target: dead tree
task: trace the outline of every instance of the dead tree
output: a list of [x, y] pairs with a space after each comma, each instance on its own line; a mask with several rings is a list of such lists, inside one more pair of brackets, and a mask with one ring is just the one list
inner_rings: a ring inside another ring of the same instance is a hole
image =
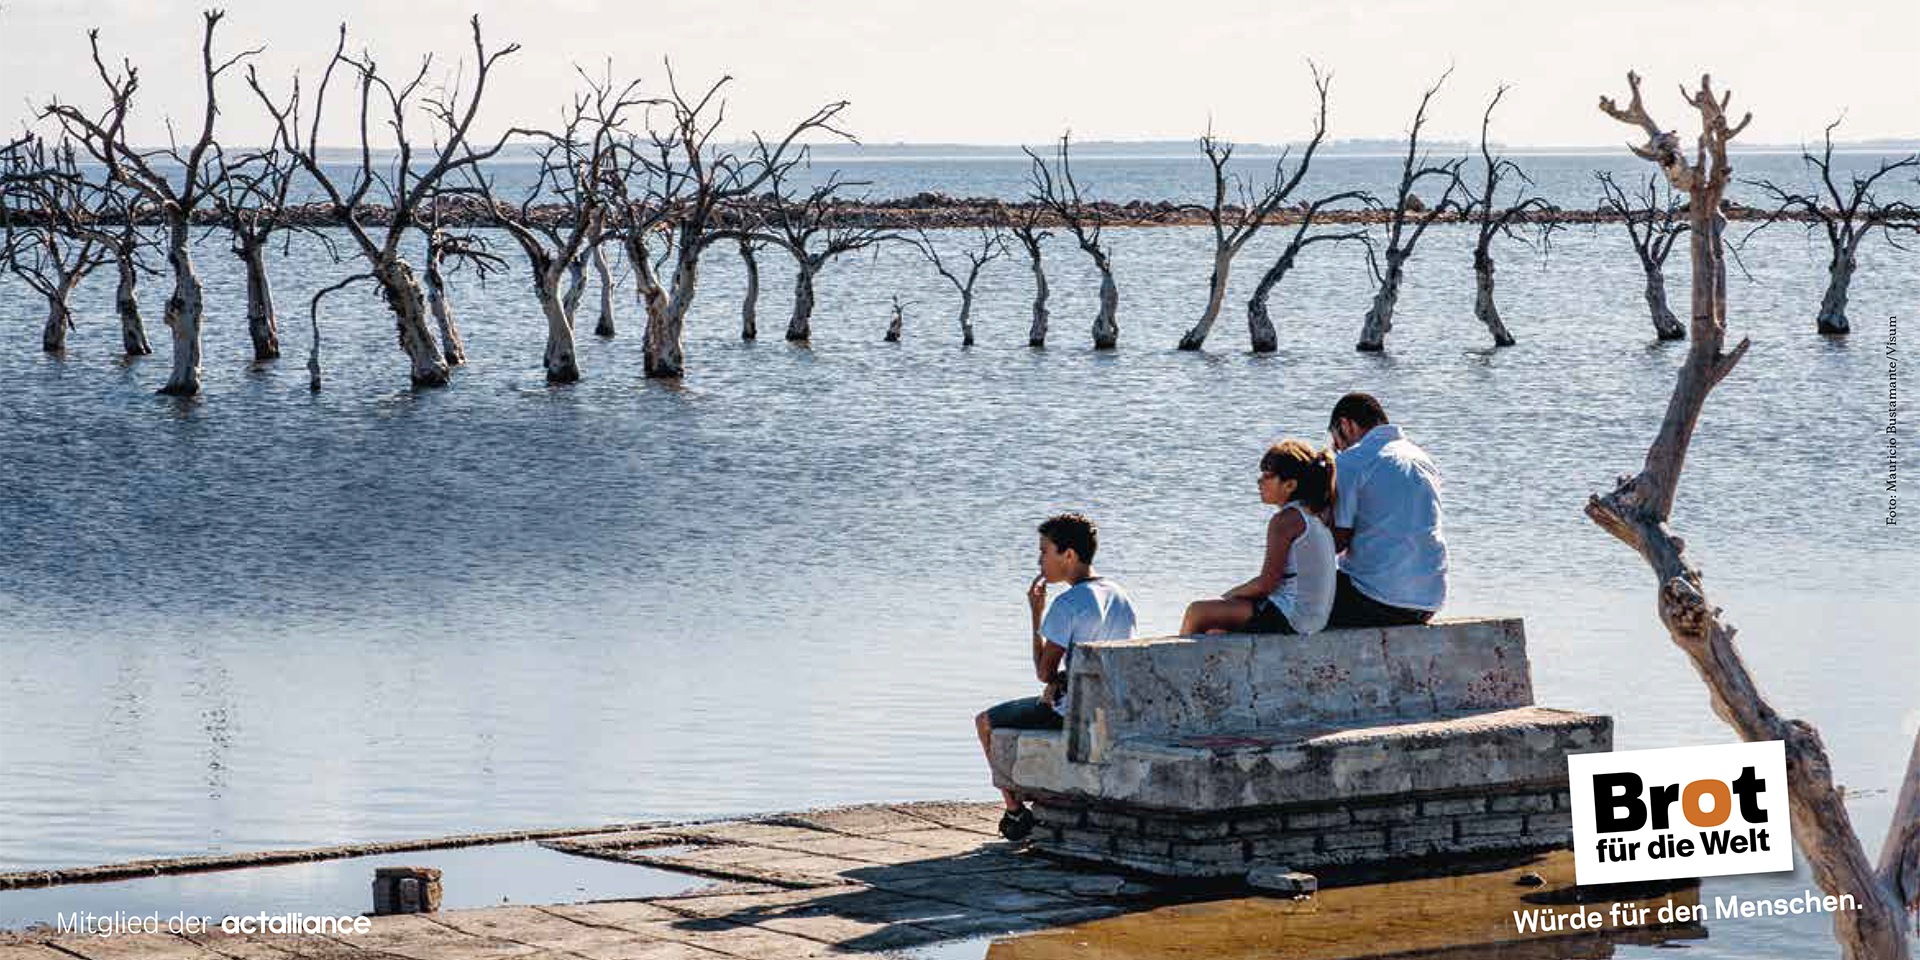
[[[1177, 347], [1190, 352], [1201, 349], [1224, 304], [1232, 261], [1301, 183], [1326, 132], [1328, 84], [1330, 80], [1309, 63], [1317, 99], [1313, 133], [1297, 165], [1289, 173], [1287, 166], [1291, 148], [1284, 150], [1273, 166], [1270, 179], [1256, 191], [1246, 180], [1229, 174], [1226, 169], [1235, 145], [1216, 138], [1210, 130], [1199, 141], [1211, 168], [1213, 187], [1210, 205], [1190, 205], [1188, 209], [1205, 212], [1214, 235], [1214, 251], [1206, 304], [1199, 320], [1181, 339]], [[1228, 204], [1230, 192], [1238, 192], [1239, 204]]]
[[[1459, 173], [1465, 161], [1458, 158], [1433, 165], [1420, 151], [1420, 136], [1430, 102], [1450, 74], [1450, 70], [1424, 92], [1410, 129], [1407, 149], [1393, 207], [1386, 225], [1384, 247], [1380, 259], [1384, 261], [1384, 269], [1375, 266], [1377, 286], [1371, 307], [1367, 313], [1356, 349], [1365, 352], [1383, 351], [1404, 281], [1406, 262], [1413, 256], [1418, 241], [1433, 222], [1454, 208], [1453, 194], [1461, 185]], [[1416, 186], [1429, 179], [1439, 180], [1444, 188], [1438, 202], [1421, 206], [1415, 194]]]
[[598, 282], [598, 310], [594, 335], [604, 339], [614, 338], [617, 332], [614, 299], [616, 284], [606, 251], [603, 223], [590, 244], [592, 266]]
[[1851, 895], [1858, 908], [1833, 913], [1834, 931], [1845, 956], [1854, 960], [1907, 960], [1907, 913], [1920, 904], [1920, 739], [1916, 743], [1902, 782], [1894, 818], [1876, 870], [1856, 836], [1818, 732], [1805, 721], [1784, 719], [1763, 696], [1734, 645], [1735, 629], [1705, 594], [1701, 571], [1686, 557], [1686, 544], [1670, 530], [1671, 514], [1688, 449], [1709, 391], [1734, 370], [1750, 344], [1745, 338], [1730, 351], [1724, 349], [1727, 332], [1726, 258], [1722, 201], [1730, 174], [1726, 147], [1746, 126], [1752, 114], [1730, 124], [1726, 111], [1731, 94], [1716, 94], [1703, 74], [1697, 91], [1680, 93], [1700, 115], [1702, 129], [1690, 161], [1679, 136], [1658, 126], [1642, 103], [1639, 75], [1628, 73], [1631, 100], [1625, 108], [1607, 96], [1598, 103], [1606, 114], [1645, 132], [1647, 143], [1631, 147], [1635, 154], [1658, 165], [1675, 190], [1687, 193], [1692, 269], [1691, 341], [1660, 427], [1639, 473], [1621, 478], [1613, 492], [1591, 496], [1585, 511], [1591, 520], [1640, 554], [1656, 576], [1659, 618], [1706, 684], [1714, 711], [1746, 741], [1784, 741], [1792, 828], [1817, 884], [1830, 895]]
[[230, 251], [243, 263], [246, 282], [248, 331], [253, 349], [253, 363], [260, 364], [280, 358], [278, 323], [265, 256], [274, 234], [292, 225], [286, 215], [287, 198], [297, 170], [296, 161], [279, 150], [268, 149], [244, 155], [230, 162], [223, 154], [216, 154], [215, 162], [221, 165], [218, 190], [212, 198], [231, 237]]
[[[731, 77], [722, 77], [695, 98], [682, 94], [670, 64], [666, 65], [670, 94], [656, 104], [667, 114], [661, 129], [651, 129], [648, 138], [629, 141], [632, 163], [622, 166], [629, 174], [621, 178], [621, 232], [635, 266], [637, 287], [648, 316], [643, 342], [644, 370], [648, 378], [679, 379], [685, 372], [684, 324], [695, 295], [699, 257], [710, 244], [743, 235], [741, 211], [770, 181], [804, 159], [800, 138], [813, 133], [853, 139], [833, 124], [847, 102], [831, 102], [795, 124], [779, 141], [770, 141], [755, 135], [753, 147], [741, 152], [713, 139], [724, 122], [725, 105], [720, 96]], [[670, 231], [674, 262], [671, 278], [664, 290], [652, 274], [649, 258], [632, 247], [656, 230]]]
[[68, 333], [74, 326], [69, 300], [72, 292], [85, 277], [112, 258], [111, 249], [88, 227], [90, 187], [82, 177], [70, 141], [50, 145], [36, 137], [9, 151], [0, 181], [0, 250], [8, 269], [46, 301], [48, 315], [42, 331], [42, 349], [49, 354], [65, 353]]
[[145, 356], [153, 353], [139, 305], [138, 288], [141, 275], [155, 275], [158, 271], [147, 263], [146, 254], [155, 246], [154, 238], [141, 228], [144, 211], [133, 196], [120, 185], [109, 182], [101, 186], [102, 205], [94, 224], [112, 253], [116, 268], [115, 309], [121, 324], [123, 354], [127, 356]]
[[93, 63], [107, 95], [107, 105], [96, 115], [56, 100], [42, 114], [55, 119], [103, 169], [109, 178], [131, 190], [161, 218], [174, 286], [166, 305], [165, 321], [172, 336], [172, 367], [160, 394], [194, 396], [200, 389], [203, 289], [190, 255], [194, 214], [218, 194], [218, 166], [210, 161], [216, 154], [217, 82], [222, 74], [259, 52], [257, 48], [217, 62], [213, 51], [214, 35], [224, 13], [214, 10], [205, 12], [199, 71], [205, 95], [198, 132], [191, 141], [153, 150], [137, 150], [128, 140], [127, 126], [140, 83], [139, 70], [125, 61], [117, 72], [108, 67], [100, 53], [98, 29], [88, 31]]
[[[1513, 160], [1493, 153], [1489, 140], [1490, 117], [1509, 88], [1501, 84], [1484, 111], [1480, 137], [1480, 153], [1483, 167], [1480, 190], [1464, 185], [1464, 215], [1475, 223], [1476, 231], [1473, 264], [1476, 285], [1475, 314], [1493, 336], [1495, 348], [1515, 345], [1516, 341], [1502, 320], [1494, 297], [1495, 281], [1495, 263], [1492, 252], [1494, 242], [1501, 237], [1528, 242], [1514, 230], [1516, 223], [1524, 221], [1530, 212], [1552, 209], [1545, 198], [1529, 191], [1534, 183]], [[1548, 219], [1538, 222], [1540, 245], [1548, 244], [1554, 224]], [[1517, 180], [1512, 196], [1503, 202], [1498, 198], [1503, 184]]]
[[[426, 297], [414, 268], [403, 255], [402, 244], [409, 231], [420, 227], [422, 208], [441, 191], [442, 182], [493, 157], [505, 144], [507, 135], [481, 149], [469, 138], [488, 84], [499, 61], [520, 49], [515, 43], [490, 52], [484, 42], [478, 15], [469, 22], [476, 66], [471, 91], [464, 95], [459, 86], [433, 91], [424, 89], [433, 58], [424, 57], [416, 74], [396, 81], [383, 76], [369, 53], [348, 56], [346, 25], [340, 28], [338, 44], [312, 97], [309, 125], [302, 131], [302, 93], [297, 75], [284, 101], [268, 94], [254, 69], [248, 68], [248, 82], [275, 123], [275, 145], [290, 154], [320, 189], [368, 270], [352, 279], [375, 282], [395, 319], [399, 345], [408, 359], [410, 380], [417, 387], [446, 386], [450, 369], [428, 320]], [[336, 69], [350, 73], [357, 80], [359, 161], [345, 172], [329, 168], [319, 136], [324, 120], [327, 95]], [[435, 121], [431, 147], [416, 161], [416, 142], [407, 120], [422, 109]], [[376, 162], [375, 128], [382, 128], [396, 145], [391, 161]], [[386, 225], [375, 227], [363, 222], [377, 205], [385, 211]]]
[[1833, 171], [1833, 131], [1842, 121], [1837, 119], [1825, 128], [1823, 150], [1819, 156], [1803, 150], [1802, 160], [1819, 181], [1810, 193], [1792, 190], [1765, 179], [1743, 181], [1760, 190], [1777, 206], [1770, 216], [1742, 239], [1742, 244], [1757, 231], [1789, 217], [1803, 221], [1810, 232], [1816, 223], [1825, 230], [1829, 245], [1828, 281], [1815, 322], [1819, 334], [1846, 335], [1851, 331], [1846, 312], [1850, 284], [1857, 267], [1857, 254], [1861, 241], [1877, 229], [1895, 247], [1893, 231], [1920, 232], [1915, 206], [1903, 201], [1881, 202], [1873, 193], [1875, 183], [1887, 175], [1920, 166], [1920, 154], [1880, 163], [1873, 173], [1852, 176], [1848, 189], [1840, 189]]
[[1085, 202], [1070, 165], [1070, 134], [1064, 134], [1056, 146], [1054, 163], [1050, 166], [1028, 148], [1021, 148], [1030, 160], [1030, 200], [1044, 206], [1074, 237], [1079, 246], [1092, 260], [1101, 277], [1099, 304], [1092, 331], [1095, 350], [1116, 348], [1119, 331], [1117, 320], [1118, 294], [1109, 253], [1101, 241], [1103, 217], [1100, 211]]
[[422, 205], [417, 229], [425, 236], [424, 273], [427, 306], [435, 321], [445, 362], [451, 367], [466, 364], [464, 341], [448, 295], [450, 277], [464, 266], [471, 266], [483, 284], [489, 273], [506, 268], [504, 260], [492, 254], [484, 234], [452, 230], [446, 217], [457, 197], [438, 187]]
[[1607, 171], [1596, 171], [1595, 176], [1603, 190], [1602, 208], [1615, 214], [1625, 226], [1646, 278], [1645, 298], [1658, 339], [1665, 341], [1685, 339], [1686, 331], [1669, 306], [1664, 277], [1664, 265], [1678, 238], [1689, 229], [1683, 198], [1669, 184], [1661, 195], [1658, 174], [1649, 176], [1644, 191], [1630, 199]]
[[896, 294], [892, 296], [892, 315], [889, 325], [883, 338], [883, 342], [892, 343], [900, 342], [903, 329], [904, 313], [905, 308], [911, 304], [900, 301], [899, 296]]
[[1009, 218], [1008, 231], [1026, 253], [1034, 277], [1035, 289], [1028, 340], [1029, 347], [1044, 347], [1048, 328], [1049, 312], [1048, 308], [1049, 288], [1042, 260], [1042, 243], [1053, 235], [1040, 227], [1040, 220], [1047, 208], [1040, 204], [1030, 202], [1021, 206], [1018, 215]]
[[757, 307], [759, 296], [759, 267], [756, 254], [761, 243], [750, 236], [742, 236], [738, 242], [738, 250], [741, 257], [745, 274], [742, 307], [742, 319], [741, 338], [744, 342], [757, 340]]
[[1355, 241], [1370, 245], [1370, 236], [1364, 227], [1342, 231], [1312, 231], [1317, 219], [1326, 208], [1339, 203], [1350, 201], [1372, 206], [1375, 202], [1371, 195], [1363, 191], [1346, 191], [1322, 197], [1304, 205], [1300, 212], [1300, 220], [1291, 238], [1257, 283], [1247, 305], [1249, 332], [1252, 352], [1271, 353], [1278, 349], [1277, 333], [1269, 314], [1268, 305], [1272, 291], [1296, 264], [1301, 254], [1314, 243]]
[[849, 223], [838, 208], [842, 188], [861, 185], [840, 180], [835, 172], [826, 182], [802, 194], [788, 186], [783, 171], [772, 176], [770, 199], [757, 211], [764, 224], [763, 239], [788, 252], [795, 262], [794, 305], [785, 337], [790, 342], [808, 342], [811, 336], [811, 318], [815, 305], [815, 280], [828, 263], [840, 256], [898, 238], [883, 228]]
[[[582, 74], [590, 89], [577, 96], [565, 113], [563, 127], [554, 131], [519, 129], [514, 132], [537, 140], [538, 174], [516, 205], [498, 202], [490, 178], [474, 166], [466, 172], [485, 200], [493, 221], [517, 243], [528, 260], [534, 293], [546, 320], [547, 336], [543, 364], [548, 383], [574, 383], [580, 379], [575, 337], [575, 313], [583, 294], [585, 269], [593, 247], [603, 240], [605, 219], [614, 199], [609, 187], [615, 180], [616, 153], [627, 111], [645, 103], [636, 95], [637, 81], [617, 88], [611, 80], [595, 80]], [[562, 282], [571, 280], [563, 295]]]
[[[943, 257], [927, 231], [918, 228], [914, 245], [935, 270], [953, 286], [961, 297], [958, 320], [962, 335], [962, 346], [971, 347], [976, 342], [971, 318], [976, 281], [987, 264], [1008, 254], [1005, 231], [999, 226], [979, 228], [972, 244], [961, 249], [958, 257]], [[962, 257], [965, 261], [964, 267], [960, 261]]]

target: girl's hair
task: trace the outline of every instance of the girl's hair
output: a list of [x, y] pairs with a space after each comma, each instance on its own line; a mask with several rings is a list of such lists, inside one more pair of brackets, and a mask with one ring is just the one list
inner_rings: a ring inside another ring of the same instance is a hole
[[1282, 479], [1290, 479], [1297, 482], [1293, 497], [1309, 509], [1318, 512], [1330, 508], [1336, 496], [1336, 469], [1332, 453], [1326, 449], [1316, 450], [1304, 441], [1289, 439], [1273, 444], [1261, 458], [1260, 470], [1271, 473]]

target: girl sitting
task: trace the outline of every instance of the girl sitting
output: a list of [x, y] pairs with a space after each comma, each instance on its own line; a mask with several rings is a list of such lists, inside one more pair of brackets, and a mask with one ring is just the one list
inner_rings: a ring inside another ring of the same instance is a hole
[[1192, 602], [1185, 613], [1181, 633], [1189, 636], [1214, 631], [1261, 633], [1310, 634], [1325, 628], [1334, 598], [1337, 568], [1334, 540], [1324, 518], [1329, 515], [1335, 494], [1335, 466], [1331, 451], [1317, 451], [1300, 440], [1286, 440], [1271, 446], [1261, 459], [1258, 487], [1262, 502], [1281, 508], [1268, 522], [1264, 563], [1258, 576], [1224, 593], [1223, 599]]

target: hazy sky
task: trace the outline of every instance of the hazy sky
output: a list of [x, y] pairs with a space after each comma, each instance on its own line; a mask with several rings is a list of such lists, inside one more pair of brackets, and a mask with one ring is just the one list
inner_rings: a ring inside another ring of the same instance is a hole
[[[481, 119], [484, 126], [547, 122], [575, 87], [574, 63], [599, 68], [610, 56], [616, 75], [662, 83], [666, 55], [686, 85], [733, 73], [729, 130], [773, 129], [827, 100], [850, 99], [847, 123], [865, 142], [1042, 142], [1070, 126], [1079, 139], [1175, 139], [1195, 136], [1212, 119], [1218, 132], [1245, 141], [1281, 142], [1307, 133], [1311, 106], [1306, 57], [1335, 72], [1330, 127], [1335, 138], [1400, 136], [1423, 87], [1451, 64], [1456, 68], [1432, 115], [1435, 136], [1469, 138], [1496, 83], [1514, 86], [1495, 119], [1494, 138], [1521, 145], [1614, 145], [1630, 134], [1594, 108], [1599, 93], [1625, 94], [1624, 70], [1641, 70], [1658, 121], [1685, 131], [1695, 122], [1675, 92], [1677, 83], [1706, 69], [1756, 116], [1745, 141], [1800, 143], [1845, 107], [1844, 139], [1920, 135], [1920, 100], [1907, 69], [1920, 27], [1920, 2], [1621, 1], [1597, 3], [1071, 0], [718, 2], [361, 0], [303, 2], [236, 0], [221, 28], [220, 50], [266, 45], [259, 68], [276, 85], [298, 70], [317, 78], [340, 22], [385, 65], [404, 70], [430, 51], [444, 75], [470, 56], [464, 19], [477, 10], [492, 42], [518, 41], [524, 49], [503, 63]], [[138, 135], [157, 140], [163, 114], [197, 117], [198, 6], [165, 0], [0, 0], [0, 99], [11, 127], [54, 93], [90, 106], [100, 101], [84, 41], [87, 26], [100, 26], [104, 49], [144, 68]], [[224, 141], [264, 141], [263, 115], [237, 74], [225, 86]]]

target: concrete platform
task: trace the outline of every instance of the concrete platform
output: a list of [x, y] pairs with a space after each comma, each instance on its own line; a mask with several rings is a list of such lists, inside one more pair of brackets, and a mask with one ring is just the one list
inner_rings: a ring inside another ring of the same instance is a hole
[[[1570, 854], [1505, 859], [1440, 880], [1412, 879], [1354, 884], [1317, 894], [1331, 909], [1284, 898], [1204, 899], [1113, 873], [1068, 868], [999, 840], [993, 833], [998, 804], [929, 803], [871, 805], [747, 819], [675, 825], [550, 841], [548, 845], [584, 855], [689, 871], [689, 889], [673, 895], [632, 900], [458, 910], [374, 919], [368, 935], [319, 936], [137, 935], [106, 938], [32, 933], [0, 936], [0, 960], [375, 960], [764, 960], [849, 955], [903, 956], [941, 941], [1013, 937], [960, 948], [962, 955], [1055, 957], [1074, 953], [1074, 944], [1101, 943], [1101, 956], [1162, 956], [1160, 949], [1199, 936], [1228, 936], [1205, 956], [1367, 957], [1419, 948], [1461, 947], [1523, 938], [1512, 929], [1511, 911], [1543, 906], [1577, 911]], [[1705, 933], [1640, 930], [1618, 932], [1626, 943]], [[1246, 922], [1187, 924], [1197, 911], [1209, 917], [1241, 917]]]

